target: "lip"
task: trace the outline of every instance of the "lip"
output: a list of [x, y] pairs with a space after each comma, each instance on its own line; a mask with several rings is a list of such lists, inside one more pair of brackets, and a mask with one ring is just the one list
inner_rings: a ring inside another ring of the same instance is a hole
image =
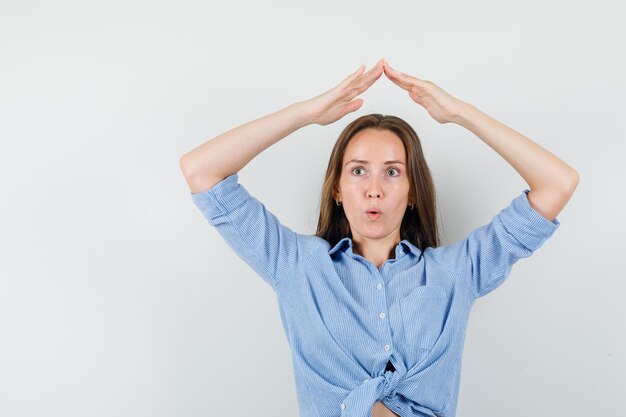
[[370, 220], [376, 220], [379, 216], [380, 218], [381, 213], [379, 212], [375, 213], [367, 212], [366, 214], [369, 216]]

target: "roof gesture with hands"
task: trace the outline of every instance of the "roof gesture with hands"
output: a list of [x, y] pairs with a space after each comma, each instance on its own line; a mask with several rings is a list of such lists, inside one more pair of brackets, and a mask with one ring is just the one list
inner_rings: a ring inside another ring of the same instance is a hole
[[466, 103], [452, 96], [430, 81], [423, 80], [398, 71], [391, 67], [383, 57], [368, 71], [364, 73], [365, 65], [360, 65], [356, 72], [351, 74], [335, 87], [307, 101], [308, 107], [313, 123], [321, 125], [327, 125], [338, 120], [347, 114], [357, 110], [363, 105], [363, 98], [355, 98], [368, 89], [384, 73], [388, 79], [401, 88], [407, 91], [411, 99], [425, 108], [433, 119], [440, 123], [447, 123], [455, 121]]

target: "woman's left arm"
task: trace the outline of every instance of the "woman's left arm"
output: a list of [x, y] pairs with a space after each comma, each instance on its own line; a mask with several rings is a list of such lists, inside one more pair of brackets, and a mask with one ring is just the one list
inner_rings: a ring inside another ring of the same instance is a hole
[[552, 221], [569, 201], [579, 182], [579, 176], [576, 170], [553, 154], [530, 139], [484, 113], [471, 104], [465, 103], [454, 122], [466, 128], [472, 132], [501, 156], [522, 176], [529, 186], [528, 199], [532, 207], [548, 220]]
[[432, 117], [440, 123], [456, 123], [471, 131], [501, 156], [522, 176], [529, 186], [528, 198], [531, 206], [545, 218], [551, 221], [557, 216], [572, 196], [579, 182], [579, 176], [576, 170], [550, 152], [528, 138], [484, 113], [474, 106], [458, 99], [444, 91], [435, 84], [394, 70], [384, 61], [385, 75], [394, 83], [409, 92], [410, 98], [425, 108]]

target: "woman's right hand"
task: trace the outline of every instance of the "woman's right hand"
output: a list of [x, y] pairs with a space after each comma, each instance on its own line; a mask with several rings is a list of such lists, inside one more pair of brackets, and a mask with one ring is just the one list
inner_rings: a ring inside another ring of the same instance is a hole
[[352, 100], [357, 96], [367, 90], [383, 73], [383, 58], [377, 64], [368, 71], [363, 73], [365, 66], [361, 65], [358, 70], [350, 75], [335, 87], [320, 95], [304, 102], [313, 124], [326, 125], [335, 122], [347, 114], [357, 110], [363, 105], [363, 99]]

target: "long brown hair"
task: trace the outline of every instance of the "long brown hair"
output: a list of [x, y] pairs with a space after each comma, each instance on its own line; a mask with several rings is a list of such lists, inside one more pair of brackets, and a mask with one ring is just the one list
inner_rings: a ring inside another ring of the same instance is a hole
[[420, 141], [417, 134], [409, 124], [400, 118], [392, 115], [370, 114], [359, 117], [348, 125], [340, 134], [331, 153], [322, 190], [320, 204], [320, 213], [317, 230], [315, 235], [328, 241], [332, 247], [343, 238], [347, 236], [352, 238], [350, 227], [342, 206], [337, 206], [334, 200], [335, 193], [338, 189], [344, 153], [349, 141], [360, 131], [367, 128], [373, 128], [379, 130], [388, 130], [396, 134], [403, 142], [407, 158], [407, 172], [410, 184], [409, 201], [414, 203], [413, 210], [407, 208], [401, 224], [400, 233], [402, 239], [406, 239], [423, 251], [428, 247], [439, 247], [439, 239], [436, 215], [436, 193], [431, 174], [423, 154]]

